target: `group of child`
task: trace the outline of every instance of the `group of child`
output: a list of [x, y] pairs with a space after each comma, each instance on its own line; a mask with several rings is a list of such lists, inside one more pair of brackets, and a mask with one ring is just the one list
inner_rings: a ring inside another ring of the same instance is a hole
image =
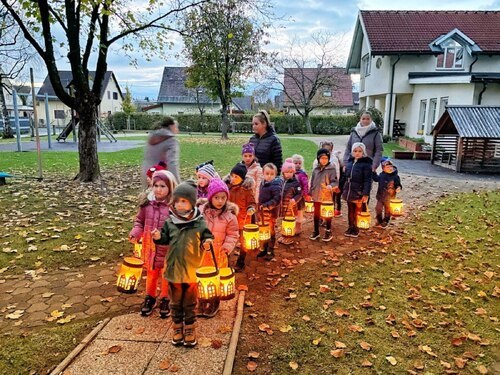
[[[372, 180], [380, 182], [377, 197], [377, 226], [386, 227], [390, 218], [388, 202], [402, 188], [396, 169], [388, 159], [382, 162], [383, 172], [379, 175], [372, 171], [372, 160], [366, 156], [364, 143], [353, 143], [351, 156], [344, 167], [338, 153], [333, 153], [333, 143], [323, 143], [318, 151], [310, 180], [303, 168], [304, 158], [297, 154], [285, 160], [281, 169], [281, 178], [275, 165], [271, 163], [260, 166], [256, 158], [253, 143], [248, 143], [242, 146], [242, 161], [236, 164], [227, 176], [221, 179], [215, 169], [212, 160], [196, 166], [197, 182], [190, 180], [178, 184], [175, 177], [160, 162], [148, 171], [149, 192], [142, 202], [129, 238], [134, 243], [141, 241], [150, 244], [146, 286], [147, 295], [141, 309], [141, 315], [149, 316], [157, 303], [157, 283], [161, 280], [159, 299], [160, 318], [165, 318], [172, 314], [174, 335], [172, 341], [173, 345], [195, 346], [196, 342], [194, 327], [196, 316], [212, 317], [218, 312], [219, 302], [197, 306], [197, 290], [196, 269], [204, 265], [213, 266], [215, 261], [209, 251], [213, 251], [219, 268], [228, 266], [228, 256], [236, 247], [240, 246], [239, 253], [234, 269], [238, 272], [244, 269], [248, 250], [244, 245], [242, 233], [246, 223], [269, 224], [270, 239], [262, 243], [256, 258], [273, 259], [276, 241], [286, 245], [293, 242], [293, 238], [286, 236], [277, 238], [275, 229], [278, 219], [291, 216], [296, 218], [296, 235], [300, 234], [304, 220], [305, 200], [314, 200], [314, 229], [309, 239], [318, 240], [321, 221], [327, 228], [321, 240], [327, 242], [332, 240], [331, 218], [321, 218], [321, 202], [335, 201], [334, 217], [341, 216], [340, 196], [347, 202], [349, 227], [344, 235], [357, 238], [356, 215], [361, 204], [368, 202]], [[145, 241], [148, 237], [154, 241]]]

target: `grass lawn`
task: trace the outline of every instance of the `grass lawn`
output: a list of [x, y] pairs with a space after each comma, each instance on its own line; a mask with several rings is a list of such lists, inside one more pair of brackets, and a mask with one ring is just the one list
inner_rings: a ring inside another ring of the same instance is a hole
[[384, 156], [393, 157], [392, 151], [397, 151], [406, 150], [397, 144], [398, 143], [392, 142], [388, 142], [390, 143], [385, 143], [383, 144], [384, 150], [383, 154]]

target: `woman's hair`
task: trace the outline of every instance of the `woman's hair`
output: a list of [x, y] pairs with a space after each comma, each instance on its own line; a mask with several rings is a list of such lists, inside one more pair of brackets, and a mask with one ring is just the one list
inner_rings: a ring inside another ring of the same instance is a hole
[[167, 128], [171, 126], [172, 125], [176, 124], [176, 120], [173, 117], [169, 116], [164, 116], [162, 120], [158, 123], [158, 128]]
[[302, 163], [303, 164], [304, 164], [304, 160], [303, 156], [298, 154], [294, 154], [292, 157], [292, 159], [295, 163], [296, 160], [300, 160]]
[[275, 164], [271, 163], [268, 163], [264, 165], [262, 169], [263, 171], [267, 168], [272, 170], [274, 171], [276, 176], [278, 175], [278, 170]]
[[365, 115], [370, 117], [371, 120], [372, 118], [372, 116], [370, 112], [366, 111], [365, 111], [361, 114], [360, 118], [364, 116], [365, 116]]
[[266, 130], [269, 130], [271, 127], [270, 117], [267, 111], [263, 110], [261, 110], [252, 117], [259, 119], [260, 122], [266, 124]]

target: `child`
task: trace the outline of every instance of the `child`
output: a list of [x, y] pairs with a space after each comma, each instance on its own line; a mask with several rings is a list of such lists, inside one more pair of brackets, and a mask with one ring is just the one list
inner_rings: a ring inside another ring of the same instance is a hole
[[195, 309], [197, 301], [197, 286], [196, 269], [200, 267], [204, 254], [203, 249], [208, 251], [214, 238], [207, 226], [205, 220], [196, 206], [196, 185], [194, 181], [188, 180], [178, 185], [173, 193], [173, 202], [170, 211], [170, 217], [166, 220], [161, 232], [156, 229], [152, 232], [153, 241], [159, 245], [170, 245], [169, 251], [167, 255], [167, 265], [165, 273], [168, 282], [174, 330], [172, 345], [183, 345], [191, 348], [197, 344], [194, 326], [196, 320]]
[[[320, 143], [320, 148], [324, 148], [330, 151], [330, 163], [335, 167], [337, 175], [338, 186], [340, 190], [337, 192], [334, 191], [332, 197], [334, 204], [335, 204], [334, 217], [342, 217], [341, 208], [341, 202], [343, 179], [343, 163], [340, 156], [341, 151], [334, 151], [334, 147], [333, 142], [326, 141]], [[317, 165], [317, 159], [313, 163], [313, 170]]]
[[298, 154], [294, 154], [292, 157], [293, 162], [295, 166], [295, 176], [301, 185], [303, 198], [301, 202], [296, 209], [298, 210], [297, 217], [297, 222], [300, 223], [300, 229], [295, 232], [298, 234], [300, 234], [302, 223], [304, 223], [304, 217], [305, 199], [309, 197], [309, 179], [307, 173], [302, 169], [304, 164], [304, 157]]
[[153, 186], [152, 177], [155, 171], [166, 170], [166, 163], [161, 160], [158, 164], [151, 166], [146, 172], [146, 179], [147, 185], [146, 190], [140, 193], [138, 199], [138, 205], [141, 207], [146, 204], [150, 200], [154, 200], [154, 194], [152, 190]]
[[[201, 206], [200, 210], [206, 220], [208, 228], [214, 236], [214, 252], [218, 267], [221, 268], [228, 267], [228, 256], [233, 250], [239, 238], [239, 234], [238, 221], [236, 216], [238, 213], [238, 205], [228, 201], [229, 195], [229, 191], [227, 186], [222, 180], [214, 178], [210, 183], [208, 189], [208, 202]], [[199, 306], [199, 315], [207, 317], [211, 317], [215, 316], [219, 308], [220, 299], [213, 304], [207, 303], [203, 306]], [[202, 266], [214, 266], [212, 255], [206, 252], [202, 262]]]
[[213, 178], [220, 178], [213, 165], [213, 161], [209, 161], [201, 164], [196, 168], [197, 182], [197, 198], [207, 198], [208, 190], [208, 186], [210, 182]]
[[[321, 203], [327, 201], [331, 201], [333, 192], [338, 192], [339, 190], [338, 185], [337, 172], [334, 165], [330, 161], [331, 156], [329, 150], [325, 148], [322, 148], [317, 151], [317, 164], [312, 173], [310, 187], [310, 193], [314, 202], [314, 232], [308, 237], [312, 240], [316, 240], [320, 237], [319, 228], [321, 209]], [[332, 240], [331, 224], [332, 218], [325, 218], [324, 221], [326, 225], [326, 231], [322, 239], [324, 242], [328, 242]]]
[[402, 188], [401, 182], [398, 173], [397, 169], [390, 160], [382, 158], [382, 172], [379, 176], [373, 171], [373, 180], [378, 182], [378, 186], [376, 198], [377, 199], [376, 210], [376, 218], [377, 222], [376, 226], [384, 228], [388, 226], [391, 217], [390, 212], [390, 200], [396, 197], [396, 193], [400, 192]]
[[259, 191], [263, 176], [262, 169], [260, 165], [255, 157], [255, 151], [253, 143], [247, 143], [242, 146], [242, 163], [246, 166], [247, 170], [247, 176], [251, 177], [254, 181], [253, 189], [256, 202], [258, 199]]
[[[253, 191], [254, 183], [253, 179], [247, 176], [247, 169], [244, 164], [238, 163], [232, 169], [230, 173], [229, 188], [229, 200], [237, 205], [239, 209], [239, 212], [237, 216], [238, 220], [238, 225], [241, 236], [244, 225], [250, 222], [249, 217], [255, 213], [255, 205], [256, 203]], [[245, 266], [246, 250], [242, 244], [239, 256], [236, 263], [235, 268], [236, 272], [241, 272]]]
[[260, 218], [260, 222], [270, 225], [271, 235], [270, 240], [265, 243], [261, 250], [257, 255], [258, 258], [265, 257], [265, 260], [269, 261], [274, 258], [275, 234], [275, 226], [281, 200], [282, 186], [282, 180], [277, 177], [277, 167], [272, 163], [266, 163], [263, 168], [263, 181], [260, 188], [259, 201], [258, 205]]
[[[129, 235], [129, 241], [136, 244], [143, 236], [148, 235], [154, 230], [163, 227], [165, 221], [169, 215], [169, 208], [173, 191], [177, 184], [175, 177], [171, 172], [164, 170], [158, 170], [151, 176], [153, 200], [146, 200], [140, 208], [134, 223], [134, 226]], [[144, 316], [150, 316], [156, 303], [158, 279], [160, 282], [160, 317], [164, 319], [170, 314], [168, 295], [168, 286], [167, 282], [163, 277], [165, 258], [169, 247], [159, 245], [153, 253], [150, 249], [142, 249], [147, 254], [151, 254], [153, 258], [150, 261], [150, 266], [147, 271], [146, 288], [147, 295], [141, 309], [141, 314]], [[143, 247], [152, 242], [144, 240]]]
[[364, 144], [360, 142], [356, 142], [352, 146], [351, 156], [348, 160], [346, 167], [346, 181], [343, 190], [343, 198], [347, 201], [348, 209], [348, 216], [349, 228], [343, 235], [350, 237], [358, 237], [359, 233], [357, 226], [357, 206], [360, 204], [366, 204], [370, 195], [372, 179], [372, 159], [366, 155], [366, 148]]
[[[299, 208], [303, 209], [304, 202], [303, 201], [302, 190], [300, 182], [295, 178], [295, 167], [292, 158], [287, 158], [282, 167], [282, 171], [284, 183], [282, 188], [281, 213], [280, 217], [297, 217], [297, 215]], [[286, 245], [293, 243], [293, 238], [283, 236], [277, 241]], [[297, 221], [296, 224], [296, 231], [300, 233], [301, 226], [301, 222]]]

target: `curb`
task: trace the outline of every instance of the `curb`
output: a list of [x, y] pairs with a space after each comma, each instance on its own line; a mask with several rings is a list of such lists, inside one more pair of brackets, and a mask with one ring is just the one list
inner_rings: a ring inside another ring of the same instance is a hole
[[228, 351], [225, 362], [224, 367], [222, 374], [225, 375], [231, 375], [234, 363], [236, 352], [239, 336], [242, 321], [243, 317], [244, 305], [245, 295], [245, 291], [240, 291], [238, 299], [237, 312], [229, 345]]
[[60, 375], [82, 351], [95, 337], [108, 323], [112, 318], [106, 318], [85, 337], [80, 343], [49, 375]]

